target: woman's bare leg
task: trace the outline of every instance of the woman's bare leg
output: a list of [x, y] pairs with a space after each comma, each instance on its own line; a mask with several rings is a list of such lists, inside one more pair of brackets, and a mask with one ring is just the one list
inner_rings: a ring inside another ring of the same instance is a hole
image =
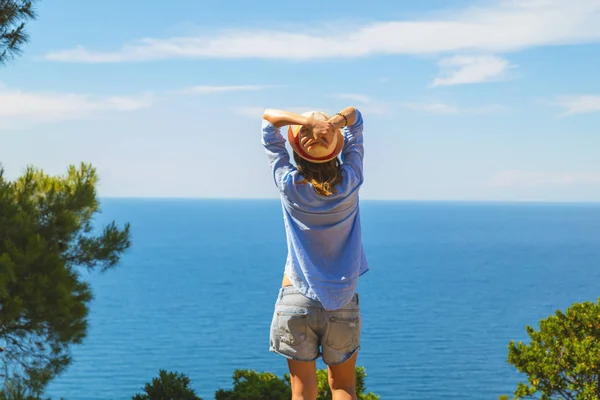
[[290, 375], [292, 394], [292, 400], [316, 400], [318, 389], [316, 373], [316, 362], [301, 362], [288, 359], [288, 363]]
[[355, 386], [355, 369], [358, 352], [355, 352], [353, 356], [345, 362], [338, 365], [328, 367], [329, 384], [332, 392], [332, 400], [356, 400], [357, 398]]

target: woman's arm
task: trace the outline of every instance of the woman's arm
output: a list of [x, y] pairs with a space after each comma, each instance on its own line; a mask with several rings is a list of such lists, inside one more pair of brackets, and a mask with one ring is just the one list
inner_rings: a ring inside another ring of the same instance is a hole
[[[271, 123], [278, 128], [289, 125], [301, 125], [310, 127], [315, 123], [314, 119], [302, 115], [287, 111], [274, 109], [266, 109], [263, 114], [263, 118]], [[347, 118], [347, 126], [353, 125], [356, 119], [356, 110], [354, 106], [350, 106], [339, 112]], [[340, 115], [336, 115], [329, 120], [335, 128], [343, 128], [346, 124], [346, 120]]]
[[343, 164], [349, 166], [354, 172], [354, 174], [358, 179], [360, 185], [363, 179], [363, 159], [364, 155], [363, 136], [363, 120], [361, 112], [354, 107], [348, 107], [340, 112], [347, 118], [347, 126], [345, 126], [346, 122], [344, 118], [338, 115], [331, 119], [332, 124], [337, 124], [338, 127], [343, 127], [342, 131], [344, 136], [344, 145], [342, 151], [342, 160]]
[[300, 125], [308, 128], [311, 133], [311, 136], [316, 140], [320, 140], [327, 146], [327, 135], [334, 132], [334, 126], [328, 121], [323, 121], [291, 112], [273, 109], [266, 109], [263, 115], [263, 119], [271, 123], [274, 127], [279, 129], [280, 127], [288, 125]]
[[350, 106], [339, 112], [339, 114], [345, 115], [346, 119], [343, 117], [337, 114], [328, 121], [331, 122], [335, 128], [339, 129], [344, 127], [353, 125], [356, 121], [356, 109], [354, 106]]

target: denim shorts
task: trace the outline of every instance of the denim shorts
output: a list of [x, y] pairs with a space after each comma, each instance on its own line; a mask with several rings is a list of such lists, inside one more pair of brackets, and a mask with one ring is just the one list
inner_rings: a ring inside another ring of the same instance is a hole
[[361, 319], [359, 304], [359, 297], [357, 292], [350, 302], [340, 309], [332, 311], [326, 310], [319, 301], [307, 298], [290, 285], [280, 289], [276, 304], [270, 331], [270, 351], [280, 354], [289, 359], [307, 362], [314, 361], [321, 356], [325, 364], [330, 366], [346, 362], [360, 347]]

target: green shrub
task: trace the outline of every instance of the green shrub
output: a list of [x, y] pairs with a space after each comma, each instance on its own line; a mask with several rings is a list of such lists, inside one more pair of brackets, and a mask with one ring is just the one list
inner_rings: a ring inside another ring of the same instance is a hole
[[[215, 400], [278, 400], [291, 398], [291, 391], [289, 374], [284, 374], [283, 378], [278, 378], [275, 374], [266, 372], [258, 372], [250, 370], [236, 370], [233, 375], [233, 388], [230, 390], [219, 389], [215, 395]], [[380, 397], [372, 393], [365, 393], [365, 382], [366, 373], [364, 367], [356, 367], [356, 388], [359, 400], [378, 400]], [[318, 390], [317, 400], [332, 400], [332, 395], [328, 381], [327, 369], [317, 370]]]
[[551, 399], [596, 400], [600, 399], [600, 300], [598, 303], [588, 302], [572, 304], [564, 313], [560, 311], [539, 322], [539, 332], [530, 326], [525, 327], [530, 339], [528, 343], [510, 341], [508, 361], [520, 372], [526, 375], [528, 381], [519, 383], [514, 394], [516, 399], [527, 398]]
[[202, 400], [189, 385], [191, 381], [186, 375], [175, 372], [167, 372], [164, 370], [159, 370], [159, 378], [154, 378], [151, 383], [146, 384], [144, 389], [145, 393], [143, 394], [137, 394], [131, 398], [133, 400]]

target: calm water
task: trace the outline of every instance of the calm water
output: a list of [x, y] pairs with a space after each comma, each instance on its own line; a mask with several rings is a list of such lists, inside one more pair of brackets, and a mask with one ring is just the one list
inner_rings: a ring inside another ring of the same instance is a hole
[[[364, 240], [371, 271], [362, 278], [359, 288], [364, 319], [364, 329], [359, 364], [367, 368], [367, 388], [385, 399], [496, 399], [499, 394], [512, 392], [520, 377], [506, 361], [509, 340], [526, 340], [525, 327], [573, 303], [600, 298], [600, 205], [584, 205], [408, 203], [362, 202]], [[201, 397], [211, 399], [218, 388], [231, 388], [231, 376], [236, 367], [275, 372], [281, 376], [286, 370], [284, 358], [268, 352], [268, 335], [274, 301], [280, 284], [286, 251], [280, 204], [273, 201], [105, 200], [100, 220], [130, 221], [133, 228], [133, 246], [117, 270], [91, 277], [95, 298], [91, 306], [91, 324], [87, 340], [74, 350], [74, 363], [64, 375], [54, 382], [48, 394], [70, 400], [130, 399], [163, 368], [187, 373]]]

